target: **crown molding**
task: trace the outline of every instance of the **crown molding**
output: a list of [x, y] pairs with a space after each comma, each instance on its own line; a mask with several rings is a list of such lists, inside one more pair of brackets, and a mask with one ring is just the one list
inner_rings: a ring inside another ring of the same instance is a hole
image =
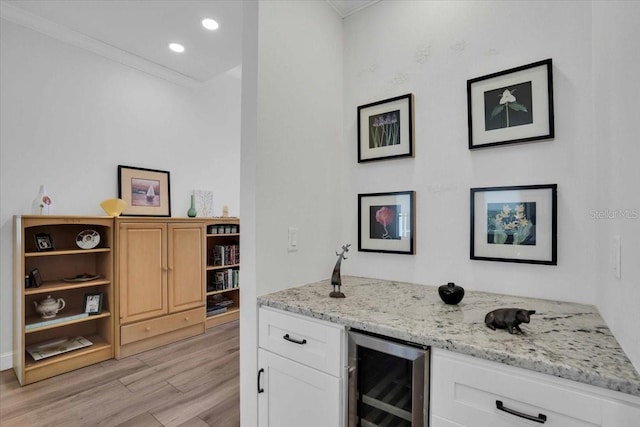
[[125, 51], [66, 27], [4, 2], [0, 2], [0, 18], [25, 27], [63, 42], [88, 51], [153, 76], [190, 88], [202, 87], [203, 83], [191, 77], [169, 69], [161, 65]]

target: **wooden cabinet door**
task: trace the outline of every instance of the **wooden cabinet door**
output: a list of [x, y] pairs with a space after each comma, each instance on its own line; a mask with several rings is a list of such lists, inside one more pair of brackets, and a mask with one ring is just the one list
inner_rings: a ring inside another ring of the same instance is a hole
[[260, 371], [258, 385], [263, 391], [258, 394], [258, 427], [315, 427], [342, 426], [341, 383], [340, 379], [261, 349], [258, 349], [258, 358]]
[[119, 229], [118, 259], [119, 263], [119, 288], [120, 320], [122, 324], [166, 314], [168, 310], [167, 292], [166, 239], [167, 228], [165, 223], [121, 223]]
[[168, 289], [169, 311], [174, 312], [204, 306], [205, 302], [204, 284], [205, 280], [205, 273], [204, 226], [200, 224], [169, 224], [168, 229]]

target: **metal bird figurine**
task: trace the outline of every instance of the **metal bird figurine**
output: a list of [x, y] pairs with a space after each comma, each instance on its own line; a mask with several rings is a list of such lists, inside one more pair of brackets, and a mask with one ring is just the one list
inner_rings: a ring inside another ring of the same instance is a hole
[[342, 246], [342, 252], [340, 253], [336, 252], [338, 259], [335, 265], [331, 279], [331, 283], [333, 287], [333, 291], [330, 293], [330, 297], [335, 298], [345, 298], [345, 295], [340, 291], [341, 285], [340, 266], [343, 259], [347, 259], [344, 254], [349, 251], [351, 244], [347, 244]]

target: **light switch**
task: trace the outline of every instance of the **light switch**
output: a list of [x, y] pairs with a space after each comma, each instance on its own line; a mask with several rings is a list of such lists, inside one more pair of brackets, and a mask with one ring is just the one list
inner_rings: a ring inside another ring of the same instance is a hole
[[295, 227], [289, 227], [288, 230], [288, 250], [289, 252], [293, 252], [298, 251], [298, 229]]

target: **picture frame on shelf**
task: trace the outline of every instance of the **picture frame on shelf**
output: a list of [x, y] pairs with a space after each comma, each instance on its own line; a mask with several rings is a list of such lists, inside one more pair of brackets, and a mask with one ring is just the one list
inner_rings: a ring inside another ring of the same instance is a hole
[[478, 260], [538, 264], [557, 265], [557, 183], [546, 185], [536, 185], [470, 188], [470, 259]]
[[54, 241], [50, 234], [46, 233], [36, 233], [35, 236], [35, 241], [37, 250], [41, 252], [44, 251], [50, 251], [55, 250]]
[[30, 287], [33, 287], [38, 288], [42, 285], [43, 281], [40, 273], [38, 268], [35, 268], [29, 272], [29, 281]]
[[128, 166], [118, 165], [118, 198], [122, 199], [128, 204], [121, 215], [126, 216], [148, 216], [171, 217], [170, 187], [170, 173], [166, 171], [151, 169]]
[[357, 107], [358, 155], [358, 163], [404, 157], [414, 157], [414, 116], [414, 98], [412, 93], [371, 103]]
[[415, 191], [401, 191], [397, 192], [358, 194], [358, 251], [403, 254], [411, 255], [415, 254]]
[[467, 80], [468, 116], [468, 139], [469, 149], [484, 148], [510, 144], [544, 140], [554, 138], [554, 118], [553, 95], [552, 58]]
[[103, 293], [88, 293], [84, 295], [84, 302], [83, 306], [84, 308], [83, 312], [90, 315], [94, 315], [102, 313], [103, 301]]

